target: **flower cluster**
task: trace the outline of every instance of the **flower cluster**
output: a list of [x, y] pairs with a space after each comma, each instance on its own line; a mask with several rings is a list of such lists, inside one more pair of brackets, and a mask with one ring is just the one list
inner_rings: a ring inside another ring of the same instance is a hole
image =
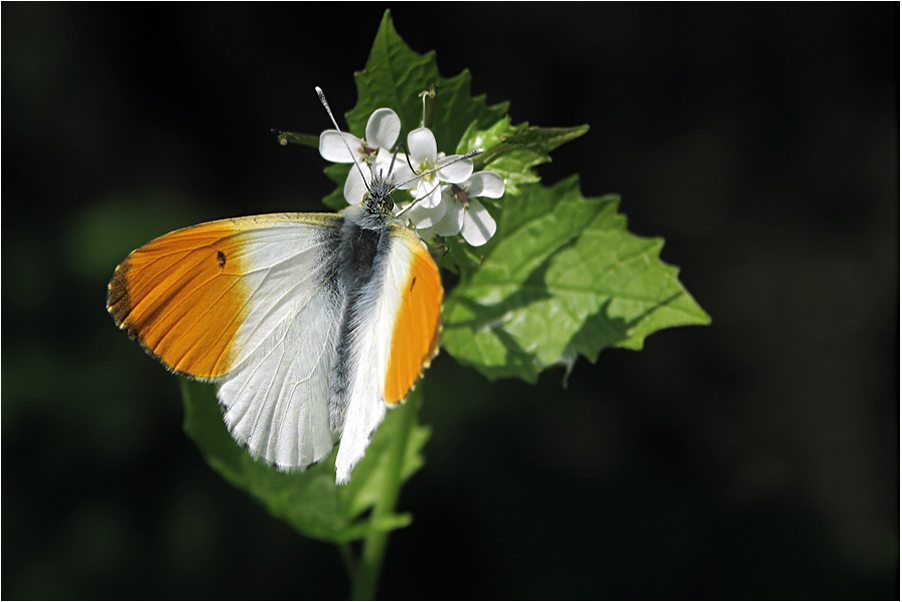
[[[475, 197], [500, 198], [504, 193], [504, 180], [493, 172], [473, 172], [472, 161], [456, 155], [446, 156], [438, 151], [434, 134], [427, 128], [418, 128], [407, 135], [407, 154], [391, 152], [401, 132], [401, 120], [393, 110], [381, 107], [369, 117], [364, 140], [338, 130], [326, 130], [321, 134], [319, 147], [322, 158], [338, 163], [358, 163], [364, 172], [387, 174], [400, 190], [409, 190], [410, 201], [398, 203], [395, 214], [408, 221], [423, 239], [429, 239], [435, 236], [455, 236], [459, 234], [472, 246], [484, 245], [496, 232], [496, 223], [487, 210]], [[367, 189], [359, 169], [351, 169], [344, 187], [344, 196], [349, 204], [360, 204]]]

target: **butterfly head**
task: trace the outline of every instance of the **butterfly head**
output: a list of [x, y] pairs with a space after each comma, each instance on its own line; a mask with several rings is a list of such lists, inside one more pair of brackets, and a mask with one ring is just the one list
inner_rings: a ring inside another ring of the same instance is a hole
[[391, 195], [395, 188], [392, 182], [391, 176], [385, 177], [381, 173], [375, 174], [371, 182], [368, 186], [363, 198], [363, 204], [368, 211], [373, 214], [392, 215], [394, 207], [394, 202]]

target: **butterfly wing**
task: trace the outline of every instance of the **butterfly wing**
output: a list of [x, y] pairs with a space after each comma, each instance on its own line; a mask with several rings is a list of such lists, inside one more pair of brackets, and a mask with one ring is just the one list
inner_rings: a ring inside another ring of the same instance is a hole
[[347, 482], [354, 467], [363, 455], [374, 431], [383, 420], [387, 408], [402, 402], [437, 352], [440, 328], [440, 316], [443, 292], [438, 268], [422, 243], [409, 229], [389, 223], [383, 233], [382, 251], [372, 266], [373, 278], [355, 295], [350, 297], [349, 320], [354, 327], [348, 334], [351, 338], [351, 355], [361, 360], [351, 363], [352, 369], [348, 371], [344, 398], [335, 402], [346, 407], [341, 441], [336, 459], [336, 478], [339, 483]]
[[335, 274], [342, 218], [331, 214], [280, 214], [210, 222], [168, 234], [133, 252], [117, 269], [109, 288], [108, 307], [116, 322], [164, 364], [178, 373], [216, 382], [228, 429], [253, 455], [285, 468], [303, 468], [328, 456], [337, 437], [329, 427], [330, 372], [346, 297]]

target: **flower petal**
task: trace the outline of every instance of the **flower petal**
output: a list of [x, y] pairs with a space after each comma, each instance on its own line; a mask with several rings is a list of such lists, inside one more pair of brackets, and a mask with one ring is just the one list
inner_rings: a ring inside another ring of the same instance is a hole
[[[344, 195], [347, 202], [352, 205], [356, 205], [362, 202], [364, 194], [367, 190], [366, 185], [360, 173], [353, 165], [344, 187]], [[362, 164], [363, 169], [366, 170], [366, 166]]]
[[445, 200], [442, 204], [446, 206], [446, 210], [444, 216], [433, 227], [433, 231], [440, 236], [454, 236], [461, 232], [465, 212], [462, 203], [454, 201], [450, 193], [446, 193]]
[[[387, 177], [391, 171], [392, 181], [395, 185], [415, 177], [416, 174], [408, 167], [406, 155], [402, 153], [395, 154], [385, 151], [380, 151], [376, 157], [375, 163], [373, 169], [374, 173], [381, 173]], [[403, 187], [408, 188], [414, 185]], [[394, 164], [392, 162], [394, 156]]]
[[414, 188], [417, 184], [416, 175], [407, 164], [406, 156], [399, 153], [392, 169], [392, 180], [396, 187], [403, 189], [409, 189]]
[[421, 206], [425, 208], [433, 208], [442, 203], [442, 192], [441, 185], [436, 181], [431, 181], [419, 180], [416, 191], [416, 199]]
[[469, 159], [460, 160], [450, 164], [447, 164], [460, 156], [458, 155], [452, 155], [441, 160], [440, 163], [449, 165], [440, 169], [437, 173], [442, 181], [455, 184], [459, 184], [464, 182], [471, 176], [473, 169], [472, 161]]
[[[361, 155], [360, 150], [362, 143], [360, 139], [350, 134], [333, 130], [327, 130], [321, 133], [319, 145], [319, 150], [322, 157], [329, 161], [339, 163], [351, 163]], [[349, 155], [348, 149], [342, 141], [342, 136], [354, 155]]]
[[432, 166], [435, 163], [437, 154], [437, 144], [434, 135], [428, 128], [419, 128], [408, 133], [408, 147], [414, 166], [418, 168], [427, 160]]
[[464, 211], [463, 220], [461, 231], [464, 238], [471, 246], [480, 246], [486, 243], [494, 234], [497, 228], [495, 221], [488, 212], [483, 205], [476, 200], [471, 198], [468, 209]]
[[445, 203], [440, 203], [436, 206], [432, 208], [424, 207], [421, 203], [417, 203], [405, 214], [412, 223], [416, 229], [431, 228], [446, 214], [446, 207]]
[[386, 149], [390, 150], [396, 142], [401, 130], [401, 121], [397, 114], [392, 110], [388, 108], [381, 108], [372, 113], [368, 121], [365, 132], [365, 138], [369, 145], [373, 147]]
[[478, 172], [471, 175], [466, 182], [464, 186], [471, 197], [476, 196], [481, 196], [491, 198], [500, 198], [504, 193], [505, 188], [504, 181], [499, 175], [493, 172]]

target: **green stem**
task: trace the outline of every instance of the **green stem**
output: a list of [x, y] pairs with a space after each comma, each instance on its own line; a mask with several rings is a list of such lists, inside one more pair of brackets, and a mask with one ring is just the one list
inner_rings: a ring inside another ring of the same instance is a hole
[[[404, 405], [394, 411], [401, 412], [401, 430], [395, 444], [386, 451], [391, 454], [387, 477], [387, 481], [381, 489], [371, 515], [371, 524], [394, 513], [400, 492], [402, 477], [401, 473], [403, 469], [412, 430], [416, 423], [417, 411], [422, 401], [422, 382], [419, 387], [411, 394]], [[375, 600], [377, 588], [390, 531], [380, 530], [373, 530], [366, 536], [356, 571], [352, 578], [351, 599], [356, 600]]]
[[270, 131], [277, 135], [277, 139], [280, 145], [285, 146], [289, 144], [298, 144], [308, 146], [315, 148], [319, 148], [319, 137], [313, 135], [275, 129], [271, 129]]
[[423, 114], [422, 127], [431, 128], [433, 124], [436, 105], [437, 85], [433, 83], [429, 86], [428, 90], [421, 92], [420, 95], [423, 99], [424, 107]]

